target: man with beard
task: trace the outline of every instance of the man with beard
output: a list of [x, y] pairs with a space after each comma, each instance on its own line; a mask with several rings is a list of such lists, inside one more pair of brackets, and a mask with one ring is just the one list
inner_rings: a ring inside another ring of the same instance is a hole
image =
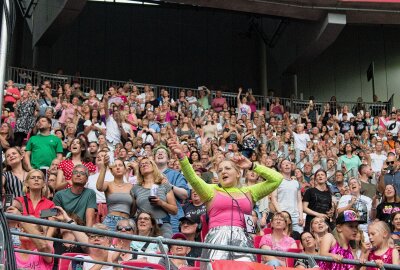
[[172, 187], [177, 203], [178, 209], [178, 213], [175, 215], [171, 215], [171, 223], [174, 234], [179, 231], [179, 219], [184, 216], [184, 213], [180, 203], [188, 198], [189, 190], [186, 180], [182, 174], [172, 169], [168, 168], [168, 163], [170, 156], [170, 152], [167, 148], [163, 146], [159, 146], [153, 150], [154, 158], [156, 164], [158, 168], [167, 178]]
[[86, 226], [91, 227], [95, 222], [95, 213], [97, 209], [96, 198], [96, 194], [92, 189], [85, 188], [88, 178], [89, 173], [87, 167], [81, 164], [77, 164], [74, 168], [72, 172], [72, 184], [71, 188], [65, 189], [60, 191], [55, 194], [53, 201], [56, 206], [60, 206], [68, 213], [74, 213], [82, 219]]
[[40, 167], [50, 167], [52, 162], [56, 157], [61, 160], [62, 158], [63, 148], [61, 140], [57, 136], [50, 134], [51, 128], [51, 120], [45, 116], [40, 116], [37, 121], [36, 124], [37, 129], [40, 131], [37, 135], [31, 137], [28, 142], [25, 151], [25, 161], [27, 165], [29, 170], [33, 169], [40, 169]]

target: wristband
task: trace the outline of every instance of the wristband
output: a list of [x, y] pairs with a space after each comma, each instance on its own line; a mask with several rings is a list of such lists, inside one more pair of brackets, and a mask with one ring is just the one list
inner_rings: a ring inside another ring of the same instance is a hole
[[75, 223], [76, 222], [72, 219], [66, 222], [69, 224]]

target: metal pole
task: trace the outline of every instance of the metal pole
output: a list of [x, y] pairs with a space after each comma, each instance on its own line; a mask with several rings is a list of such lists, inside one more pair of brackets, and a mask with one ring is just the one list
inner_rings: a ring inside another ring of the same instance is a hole
[[[9, 36], [7, 22], [7, 17], [6, 11], [2, 5], [2, 16], [1, 27], [0, 48], [0, 108], [4, 107], [3, 106], [4, 86], [6, 71], [7, 55]], [[8, 10], [10, 10], [10, 4], [9, 0], [3, 0]], [[2, 113], [2, 109], [0, 109], [0, 118], [1, 120]]]

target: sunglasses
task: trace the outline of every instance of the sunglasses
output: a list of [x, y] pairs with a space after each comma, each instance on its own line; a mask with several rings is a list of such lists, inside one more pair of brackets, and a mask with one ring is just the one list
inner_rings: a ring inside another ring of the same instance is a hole
[[115, 228], [119, 231], [125, 230], [126, 231], [131, 231], [134, 229], [130, 226], [118, 226]]
[[396, 162], [392, 161], [386, 161], [386, 164], [388, 165], [392, 165]]

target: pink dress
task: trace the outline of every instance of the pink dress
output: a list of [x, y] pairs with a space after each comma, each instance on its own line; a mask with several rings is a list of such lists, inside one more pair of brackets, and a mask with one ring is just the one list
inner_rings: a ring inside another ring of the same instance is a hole
[[[347, 270], [352, 269], [355, 267], [353, 265], [343, 264], [332, 262], [319, 261], [318, 263], [321, 269], [324, 270]], [[332, 247], [329, 251], [330, 253], [335, 254], [342, 255], [344, 259], [354, 259], [352, 252], [350, 247], [347, 249], [342, 248], [339, 244], [340, 243], [336, 243], [334, 247]]]
[[[392, 256], [393, 252], [393, 248], [388, 248], [386, 252], [382, 255], [377, 255], [373, 252], [375, 251], [370, 252], [368, 256], [368, 261], [381, 260], [386, 264], [393, 264], [393, 258]], [[368, 267], [367, 270], [378, 270], [378, 268]]]

